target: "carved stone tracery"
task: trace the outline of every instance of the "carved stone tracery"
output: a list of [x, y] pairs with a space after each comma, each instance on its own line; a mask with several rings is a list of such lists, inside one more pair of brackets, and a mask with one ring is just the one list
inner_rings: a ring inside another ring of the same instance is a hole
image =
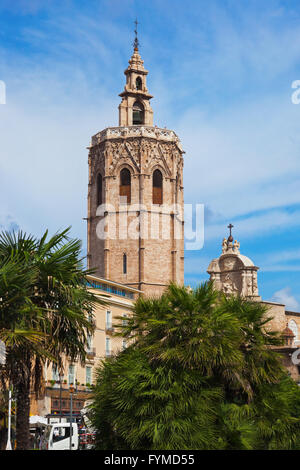
[[100, 168], [105, 170], [105, 176], [115, 176], [116, 171], [121, 165], [126, 164], [133, 168], [135, 173], [142, 173], [151, 175], [154, 167], [163, 167], [166, 176], [175, 180], [177, 176], [179, 186], [182, 187], [183, 159], [182, 154], [174, 143], [155, 140], [151, 138], [143, 137], [144, 138], [116, 139], [107, 139], [100, 144], [96, 145], [90, 149], [91, 167], [91, 177], [94, 178]]

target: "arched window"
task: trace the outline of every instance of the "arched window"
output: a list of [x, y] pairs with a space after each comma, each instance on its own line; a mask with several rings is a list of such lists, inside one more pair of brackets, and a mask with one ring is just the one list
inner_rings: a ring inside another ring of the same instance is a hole
[[127, 168], [123, 168], [120, 173], [120, 202], [130, 204], [131, 202], [131, 176], [130, 172]]
[[140, 125], [144, 123], [144, 108], [142, 103], [138, 101], [136, 101], [133, 106], [133, 125]]
[[123, 274], [127, 274], [127, 256], [124, 252], [123, 257]]
[[137, 77], [136, 82], [136, 89], [138, 90], [142, 90], [142, 81], [141, 77]]
[[153, 174], [153, 204], [162, 204], [163, 202], [163, 190], [162, 185], [163, 179], [162, 174], [160, 170], [156, 169]]
[[293, 332], [294, 336], [294, 341], [298, 341], [298, 328], [297, 324], [294, 320], [290, 320], [288, 324], [289, 329]]
[[98, 206], [102, 204], [102, 175], [99, 173], [97, 177], [97, 204]]

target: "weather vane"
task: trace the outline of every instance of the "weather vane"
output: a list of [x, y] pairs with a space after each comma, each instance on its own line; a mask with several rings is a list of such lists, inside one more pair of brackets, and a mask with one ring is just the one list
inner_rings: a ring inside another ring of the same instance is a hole
[[134, 48], [134, 50], [138, 50], [139, 44], [138, 37], [138, 33], [137, 29], [138, 23], [137, 18], [134, 23], [135, 23], [135, 39], [133, 44]]
[[232, 242], [233, 241], [232, 232], [232, 228], [234, 227], [231, 223], [228, 225], [229, 231], [230, 229], [230, 234], [228, 238], [228, 242]]

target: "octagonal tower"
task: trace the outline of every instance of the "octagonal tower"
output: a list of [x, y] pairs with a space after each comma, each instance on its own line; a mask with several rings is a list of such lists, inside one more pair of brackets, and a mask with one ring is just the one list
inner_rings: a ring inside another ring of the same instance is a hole
[[143, 291], [148, 295], [160, 295], [171, 280], [182, 285], [184, 280], [183, 163], [183, 152], [180, 141], [174, 131], [153, 126], [153, 113], [150, 103], [151, 96], [148, 91], [146, 81], [147, 73], [136, 44], [134, 52], [125, 71], [126, 81], [124, 91], [120, 94], [122, 101], [119, 106], [119, 126], [107, 128], [93, 136], [89, 149], [88, 231], [88, 266], [95, 269], [98, 276], [135, 287]]

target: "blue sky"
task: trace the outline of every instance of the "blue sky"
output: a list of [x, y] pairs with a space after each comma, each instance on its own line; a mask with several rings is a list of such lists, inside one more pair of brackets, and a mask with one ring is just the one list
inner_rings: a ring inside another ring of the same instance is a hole
[[205, 244], [201, 251], [186, 251], [185, 282], [194, 285], [207, 278], [206, 270], [210, 260], [220, 254], [222, 238], [226, 235], [228, 222], [234, 223], [234, 234], [241, 244], [241, 252], [251, 258], [259, 268], [259, 288], [263, 298], [285, 302], [292, 311], [300, 308], [300, 249], [299, 238], [300, 216], [300, 106], [292, 103], [292, 82], [300, 78], [300, 13], [298, 1], [186, 0], [98, 0], [80, 1], [0, 0], [0, 79], [6, 82], [8, 103], [0, 106], [0, 224], [2, 228], [20, 228], [38, 235], [47, 227], [52, 232], [72, 224], [72, 235], [81, 238], [86, 246], [86, 221], [87, 167], [87, 148], [91, 136], [105, 127], [118, 124], [118, 95], [124, 88], [124, 70], [132, 53], [133, 21], [137, 15], [139, 22], [140, 51], [149, 72], [148, 87], [153, 96], [154, 124], [176, 130], [186, 151], [184, 181], [186, 203], [205, 203]]

